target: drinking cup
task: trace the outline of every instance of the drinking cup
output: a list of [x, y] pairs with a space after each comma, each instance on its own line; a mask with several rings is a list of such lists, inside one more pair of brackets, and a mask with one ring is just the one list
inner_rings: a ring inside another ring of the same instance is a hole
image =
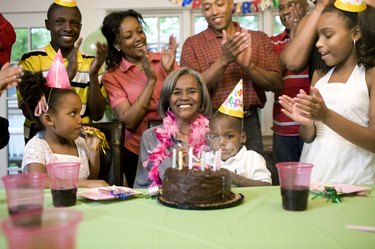
[[[6, 237], [8, 248], [9, 249], [75, 249], [76, 239], [77, 227], [82, 218], [82, 214], [79, 210], [64, 208], [52, 208], [48, 209], [44, 209], [42, 212], [31, 212], [17, 215], [2, 222], [2, 229]], [[34, 216], [41, 218], [41, 222], [32, 226], [29, 224], [24, 224], [24, 220], [33, 219]]]
[[278, 170], [282, 200], [282, 205], [285, 210], [296, 211], [303, 211], [307, 209], [310, 184], [311, 172], [313, 165], [308, 163], [300, 162], [281, 162], [275, 164]]
[[19, 214], [24, 213], [35, 211], [42, 211], [44, 203], [44, 192], [46, 181], [47, 176], [45, 173], [33, 172], [28, 173], [16, 174], [3, 176], [2, 180], [4, 184], [6, 192], [7, 205], [9, 214], [12, 216]]
[[53, 205], [56, 207], [63, 207], [74, 206], [76, 203], [77, 197], [78, 179], [80, 166], [80, 162], [63, 162], [59, 163], [52, 163], [47, 165], [47, 169], [53, 201]]

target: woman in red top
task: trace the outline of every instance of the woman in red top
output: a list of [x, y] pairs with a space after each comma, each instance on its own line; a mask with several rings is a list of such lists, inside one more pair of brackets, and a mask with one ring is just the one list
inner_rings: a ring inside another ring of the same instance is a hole
[[167, 74], [179, 66], [175, 63], [176, 47], [176, 39], [172, 34], [170, 37], [168, 50], [163, 49], [162, 53], [156, 53], [147, 51], [147, 41], [144, 29], [145, 23], [140, 13], [130, 9], [130, 10], [111, 13], [104, 18], [102, 29], [102, 33], [106, 38], [108, 46], [107, 69], [103, 77], [103, 82], [110, 100], [111, 106], [117, 117], [125, 126], [125, 137], [126, 165], [122, 165], [129, 188], [133, 186], [138, 160], [141, 136], [144, 131], [155, 121], [161, 120], [157, 110], [160, 92], [164, 80]]

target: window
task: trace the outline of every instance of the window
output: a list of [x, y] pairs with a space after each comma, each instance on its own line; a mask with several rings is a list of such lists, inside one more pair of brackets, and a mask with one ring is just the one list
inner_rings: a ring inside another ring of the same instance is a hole
[[283, 32], [285, 28], [281, 22], [279, 15], [274, 13], [273, 16], [273, 35], [275, 35], [279, 34]]
[[144, 15], [144, 19], [148, 27], [145, 31], [146, 31], [148, 46], [149, 50], [153, 52], [160, 52], [164, 46], [164, 48], [168, 48], [169, 41], [169, 37], [173, 34], [176, 38], [177, 46], [176, 59], [179, 63], [180, 57], [180, 43], [179, 45], [180, 39], [180, 16], [151, 16]]

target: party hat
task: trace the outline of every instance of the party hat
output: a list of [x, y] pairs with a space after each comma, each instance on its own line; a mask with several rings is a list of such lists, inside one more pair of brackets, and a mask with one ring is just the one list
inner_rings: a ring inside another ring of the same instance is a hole
[[77, 5], [77, 1], [75, 0], [55, 0], [54, 3], [60, 5], [60, 6], [69, 7], [76, 7]]
[[344, 11], [351, 12], [360, 12], [366, 9], [366, 5], [365, 0], [337, 0], [333, 3], [335, 7]]
[[63, 58], [60, 49], [59, 49], [55, 56], [55, 57], [49, 70], [46, 78], [47, 82], [46, 84], [48, 87], [55, 88], [69, 89], [70, 87], [70, 83], [68, 75], [65, 67]]
[[242, 78], [237, 84], [235, 87], [224, 102], [219, 108], [218, 111], [225, 114], [236, 117], [241, 118], [243, 118], [243, 113], [244, 115], [243, 108], [243, 83]]

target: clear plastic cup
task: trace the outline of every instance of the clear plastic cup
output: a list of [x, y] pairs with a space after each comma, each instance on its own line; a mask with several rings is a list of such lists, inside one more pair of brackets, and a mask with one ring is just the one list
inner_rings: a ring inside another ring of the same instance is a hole
[[[20, 214], [8, 219], [4, 220], [1, 225], [7, 241], [8, 249], [74, 249], [76, 244], [76, 240], [77, 226], [82, 219], [82, 213], [78, 210], [63, 208], [56, 209], [55, 207], [50, 209], [45, 209], [41, 212], [35, 212]], [[24, 220], [35, 219], [35, 217], [39, 217], [41, 219], [41, 223], [31, 225]]]
[[18, 174], [3, 176], [2, 178], [5, 188], [7, 201], [8, 211], [11, 216], [23, 213], [35, 211], [40, 211], [43, 209], [44, 201], [44, 192], [46, 181], [47, 176], [45, 173], [33, 172], [28, 173]]
[[300, 162], [283, 162], [279, 163], [275, 163], [278, 170], [282, 200], [282, 205], [285, 210], [296, 211], [303, 211], [307, 209], [308, 203], [309, 190], [310, 186], [311, 172], [313, 165], [308, 163]]
[[74, 206], [76, 203], [77, 197], [78, 179], [80, 166], [80, 162], [66, 162], [62, 163], [52, 163], [47, 165], [47, 169], [53, 201], [53, 205], [56, 207], [63, 207]]

